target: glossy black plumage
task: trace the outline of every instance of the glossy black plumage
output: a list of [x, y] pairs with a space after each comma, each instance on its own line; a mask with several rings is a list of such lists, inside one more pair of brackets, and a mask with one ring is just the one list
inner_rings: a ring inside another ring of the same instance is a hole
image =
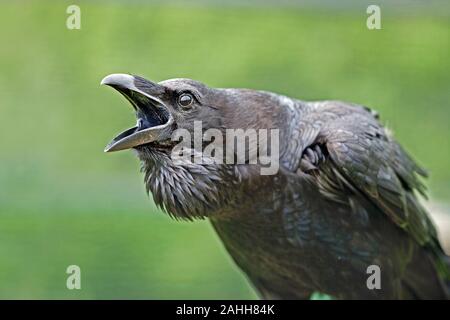
[[[145, 176], [145, 182], [156, 203], [176, 219], [209, 218], [227, 250], [264, 298], [307, 299], [315, 290], [341, 299], [448, 299], [449, 263], [438, 242], [435, 229], [416, 195], [425, 191], [420, 176], [426, 176], [426, 172], [416, 164], [380, 123], [376, 113], [365, 107], [337, 101], [306, 102], [267, 92], [244, 89], [214, 89], [189, 79], [175, 79], [156, 84], [136, 77], [135, 86], [162, 101], [175, 119], [174, 127], [192, 130], [192, 121], [201, 120], [205, 128], [216, 128], [223, 131], [234, 128], [253, 129], [276, 128], [280, 130], [280, 169], [276, 175], [261, 176], [258, 165], [243, 164], [189, 163], [174, 163], [168, 150], [157, 146], [167, 141], [136, 146]], [[371, 265], [378, 265], [381, 270], [381, 289], [370, 290], [367, 286], [367, 268]], [[182, 110], [175, 103], [180, 92], [191, 92], [195, 97], [195, 105], [188, 110]]]

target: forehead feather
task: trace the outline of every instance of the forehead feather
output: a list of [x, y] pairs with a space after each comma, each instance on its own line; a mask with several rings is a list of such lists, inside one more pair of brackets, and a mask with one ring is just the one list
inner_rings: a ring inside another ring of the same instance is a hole
[[197, 91], [202, 92], [208, 88], [202, 83], [191, 79], [183, 78], [177, 78], [173, 79], [165, 80], [158, 83], [172, 90], [179, 91], [187, 90], [192, 91]]

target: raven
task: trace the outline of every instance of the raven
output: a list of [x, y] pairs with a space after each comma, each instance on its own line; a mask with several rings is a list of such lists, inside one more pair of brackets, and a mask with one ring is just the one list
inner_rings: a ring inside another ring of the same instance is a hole
[[[136, 126], [121, 133], [106, 147], [105, 152], [134, 148], [140, 160], [147, 190], [151, 193], [156, 204], [174, 218], [188, 220], [208, 218], [235, 262], [245, 273], [263, 299], [308, 299], [313, 292], [322, 292], [338, 299], [449, 299], [450, 264], [439, 243], [435, 228], [415, 194], [426, 194], [421, 179], [427, 172], [416, 164], [380, 123], [377, 113], [366, 107], [338, 101], [307, 102], [268, 92], [246, 89], [215, 89], [190, 79], [174, 79], [155, 83], [138, 76], [125, 74], [111, 74], [101, 82], [116, 89], [132, 104], [138, 120]], [[174, 160], [173, 151], [177, 144], [172, 135], [179, 129], [195, 132], [195, 121], [201, 121], [203, 130], [214, 129], [224, 132], [229, 129], [275, 129], [279, 130], [278, 155], [279, 168], [275, 174], [261, 174], [261, 163], [246, 160], [236, 163], [209, 161], [206, 156], [199, 162], [192, 158]]]

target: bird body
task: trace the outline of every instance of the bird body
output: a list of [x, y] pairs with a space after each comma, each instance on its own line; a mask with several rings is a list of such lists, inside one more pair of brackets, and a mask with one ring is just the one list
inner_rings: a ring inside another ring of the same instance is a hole
[[[123, 93], [134, 105], [139, 119], [160, 119], [146, 128], [133, 128], [112, 141], [107, 150], [134, 147], [141, 161], [147, 189], [153, 196], [155, 203], [176, 219], [209, 219], [234, 261], [244, 272], [263, 298], [276, 299], [308, 299], [315, 290], [342, 299], [448, 299], [449, 262], [438, 242], [435, 229], [416, 195], [425, 191], [419, 177], [427, 175], [380, 124], [376, 113], [365, 107], [337, 101], [306, 102], [268, 92], [245, 89], [213, 89], [190, 79], [174, 79], [157, 84], [136, 76], [113, 75], [103, 81]], [[260, 164], [231, 164], [210, 162], [174, 161], [170, 152], [173, 148], [168, 137], [175, 127], [193, 131], [193, 120], [201, 120], [206, 128], [213, 128], [223, 131], [230, 128], [279, 129], [279, 169], [275, 174], [261, 175]], [[380, 270], [380, 286], [372, 288], [368, 285], [369, 271], [374, 265]], [[146, 111], [149, 106], [158, 113]]]

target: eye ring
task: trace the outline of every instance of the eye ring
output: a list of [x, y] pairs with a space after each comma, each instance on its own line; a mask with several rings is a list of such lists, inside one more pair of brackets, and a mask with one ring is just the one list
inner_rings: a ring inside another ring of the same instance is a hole
[[188, 109], [186, 108], [191, 108], [193, 103], [194, 103], [194, 98], [192, 94], [188, 93], [182, 93], [178, 98], [178, 99], [177, 103], [183, 108]]

